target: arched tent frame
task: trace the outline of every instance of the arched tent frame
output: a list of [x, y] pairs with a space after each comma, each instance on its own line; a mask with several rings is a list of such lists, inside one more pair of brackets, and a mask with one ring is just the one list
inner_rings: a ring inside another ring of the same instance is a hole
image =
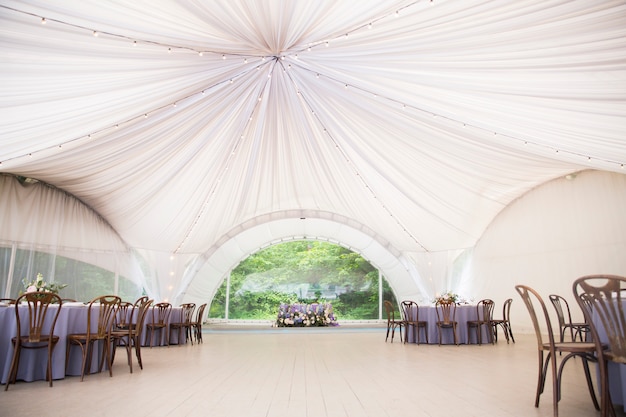
[[248, 256], [268, 246], [292, 240], [317, 240], [326, 241], [343, 246], [358, 253], [376, 267], [389, 283], [398, 299], [422, 299], [426, 296], [425, 287], [420, 278], [417, 271], [408, 260], [387, 242], [381, 242], [370, 228], [334, 214], [306, 210], [280, 212], [265, 216], [260, 216], [235, 229], [220, 240], [218, 245], [208, 251], [185, 273], [186, 279], [181, 286], [182, 292], [175, 299], [204, 300], [211, 299], [229, 272]]

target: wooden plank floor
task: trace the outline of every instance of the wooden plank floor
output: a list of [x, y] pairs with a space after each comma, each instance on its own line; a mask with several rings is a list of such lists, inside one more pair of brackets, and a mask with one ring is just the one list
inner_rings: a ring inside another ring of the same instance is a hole
[[[130, 374], [122, 350], [118, 351], [112, 379], [105, 373], [89, 375], [82, 384], [77, 376], [55, 381], [52, 389], [43, 381], [29, 383], [19, 382], [0, 394], [0, 415], [5, 416], [209, 416], [284, 417], [288, 416], [329, 417], [440, 416], [494, 416], [505, 417], [552, 416], [551, 388], [547, 386], [539, 408], [534, 407], [537, 362], [536, 341], [533, 335], [516, 335], [516, 345], [501, 341], [495, 345], [446, 346], [391, 343], [384, 341], [385, 328], [361, 327], [274, 329], [242, 326], [208, 327], [202, 345], [143, 348], [144, 369]], [[593, 407], [584, 380], [579, 360], [567, 364], [559, 415], [566, 417], [600, 416]], [[625, 416], [620, 408], [617, 416]]]

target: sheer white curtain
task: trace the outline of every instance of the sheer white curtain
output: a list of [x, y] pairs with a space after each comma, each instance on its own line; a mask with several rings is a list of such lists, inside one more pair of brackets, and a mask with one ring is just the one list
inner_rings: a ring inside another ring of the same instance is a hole
[[0, 173], [0, 255], [0, 269], [3, 273], [0, 279], [0, 295], [16, 299], [19, 292], [24, 290], [22, 280], [33, 281], [40, 272], [46, 282], [56, 282], [69, 285], [60, 293], [67, 298], [90, 298], [107, 293], [122, 293], [129, 297], [140, 294], [144, 285], [143, 276], [133, 253], [105, 220], [76, 198], [60, 190], [40, 182]]

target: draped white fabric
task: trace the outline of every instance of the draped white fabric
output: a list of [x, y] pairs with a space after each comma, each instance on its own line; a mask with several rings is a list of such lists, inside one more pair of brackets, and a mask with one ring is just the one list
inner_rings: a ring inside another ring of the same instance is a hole
[[[192, 281], [199, 294], [210, 295], [221, 276], [198, 275], [208, 260], [241, 231], [256, 230], [243, 251], [218, 271], [224, 271], [259, 247], [301, 231], [284, 230], [274, 220], [300, 219], [303, 212], [347, 226], [374, 241], [371, 258], [384, 264], [389, 254], [404, 272], [390, 279], [399, 294], [427, 297], [450, 286], [473, 287], [468, 278], [452, 278], [457, 255], [473, 247], [501, 211], [531, 189], [566, 174], [591, 169], [623, 174], [626, 161], [626, 6], [623, 1], [338, 1], [142, 1], [4, 0], [0, 6], [0, 171], [44, 181], [74, 196], [98, 213], [129, 247], [150, 263], [147, 281], [155, 297], [183, 297]], [[27, 221], [12, 210], [10, 219], [3, 211], [0, 241], [39, 241], [37, 227], [10, 234], [5, 227]], [[340, 241], [352, 239], [353, 232], [335, 234], [327, 221], [309, 223], [307, 234]], [[438, 260], [434, 277], [424, 277], [424, 253]], [[273, 227], [253, 227], [265, 218]], [[87, 250], [97, 239], [82, 241]]]

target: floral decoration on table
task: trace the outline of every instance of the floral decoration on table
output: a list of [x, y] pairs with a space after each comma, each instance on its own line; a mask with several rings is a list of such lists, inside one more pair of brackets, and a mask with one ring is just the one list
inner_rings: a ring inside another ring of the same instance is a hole
[[22, 281], [24, 286], [25, 293], [38, 292], [48, 292], [57, 293], [64, 288], [68, 285], [55, 282], [47, 283], [49, 282], [44, 281], [43, 275], [40, 273], [38, 273], [34, 281], [27, 281], [25, 277]]
[[331, 303], [294, 304], [287, 304], [281, 303], [279, 307], [278, 316], [275, 325], [278, 327], [311, 327], [334, 326], [338, 325]]
[[442, 302], [452, 302], [457, 303], [459, 300], [459, 295], [450, 291], [447, 292], [441, 295], [437, 295], [434, 300], [433, 302], [436, 304]]

